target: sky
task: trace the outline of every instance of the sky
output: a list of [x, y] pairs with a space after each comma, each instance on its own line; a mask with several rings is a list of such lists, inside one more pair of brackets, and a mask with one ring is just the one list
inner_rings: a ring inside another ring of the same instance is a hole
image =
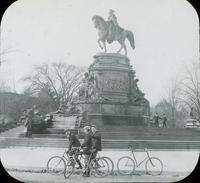
[[[166, 96], [166, 91], [173, 79], [183, 72], [185, 65], [199, 58], [199, 30], [198, 17], [194, 8], [185, 0], [86, 0], [19, 0], [8, 8], [3, 17], [1, 24], [1, 50], [8, 48], [12, 51], [4, 55], [5, 62], [0, 66], [0, 81], [5, 81], [14, 90], [18, 92], [22, 92], [25, 85], [20, 79], [25, 75], [31, 72], [33, 64], [41, 64], [45, 62], [57, 62], [62, 61], [71, 64], [88, 67], [93, 61], [93, 56], [97, 53], [101, 51], [97, 44], [97, 32], [91, 19], [93, 15], [99, 15], [107, 20], [109, 8], [115, 10], [119, 25], [124, 29], [133, 31], [135, 39], [135, 50], [132, 49], [128, 41], [126, 41], [130, 62], [136, 72], [136, 77], [140, 79], [138, 85], [152, 105], [156, 104], [160, 100]], [[120, 46], [116, 41], [114, 44], [107, 45], [108, 52], [116, 52]]]

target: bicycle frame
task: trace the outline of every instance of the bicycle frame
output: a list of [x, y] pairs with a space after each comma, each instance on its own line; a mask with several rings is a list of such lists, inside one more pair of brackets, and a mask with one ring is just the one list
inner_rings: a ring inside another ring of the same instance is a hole
[[[86, 162], [88, 164], [86, 165], [87, 169], [90, 165], [92, 163], [92, 160], [94, 160], [96, 157], [93, 157], [94, 153], [93, 152], [89, 155], [88, 161]], [[96, 155], [96, 156], [98, 156]], [[93, 157], [93, 158], [92, 157]]]
[[[69, 161], [68, 160], [70, 157], [69, 152], [68, 154], [66, 148], [62, 156], [62, 157], [65, 161]], [[78, 151], [76, 151], [76, 153], [72, 155], [73, 160], [76, 164], [75, 156], [77, 152], [78, 154]], [[85, 160], [84, 156], [81, 154], [77, 155], [80, 156], [79, 160], [80, 162], [82, 158], [83, 159]], [[65, 155], [66, 153], [67, 157]]]
[[[140, 160], [139, 164], [134, 153], [134, 151], [135, 150], [131, 149], [131, 153], [133, 157], [134, 161], [136, 164], [136, 169], [138, 167], [144, 162], [149, 159], [151, 160], [150, 157], [149, 153], [146, 149], [143, 151], [140, 152], [146, 152], [147, 156], [148, 157], [145, 157], [141, 162]], [[153, 164], [152, 161], [151, 163]], [[131, 158], [131, 155], [130, 156]]]
[[96, 159], [100, 159], [100, 156], [98, 152], [97, 153], [95, 156], [95, 152], [92, 152], [89, 156], [88, 161], [86, 163], [86, 169], [90, 167], [90, 165], [93, 165], [93, 161], [94, 163]]

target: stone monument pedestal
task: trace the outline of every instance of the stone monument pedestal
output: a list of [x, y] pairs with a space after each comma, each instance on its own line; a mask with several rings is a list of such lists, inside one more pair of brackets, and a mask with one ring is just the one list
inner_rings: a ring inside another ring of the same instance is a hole
[[89, 119], [90, 122], [95, 125], [99, 128], [101, 128], [101, 125], [146, 125], [145, 117], [150, 115], [149, 103], [144, 97], [144, 95], [138, 87], [137, 85], [138, 79], [135, 78], [135, 72], [130, 64], [129, 58], [125, 56], [120, 54], [108, 53], [99, 53], [94, 56], [94, 62], [90, 66], [88, 70], [87, 80], [85, 86], [85, 93], [87, 93], [80, 102], [83, 107], [87, 110]]
[[104, 103], [83, 103], [84, 108], [88, 111], [88, 118], [91, 123], [91, 124], [95, 125], [100, 129], [102, 125], [119, 125], [142, 126], [146, 125], [146, 121], [145, 120], [144, 115], [147, 111], [145, 106], [137, 106], [129, 104], [122, 104]]

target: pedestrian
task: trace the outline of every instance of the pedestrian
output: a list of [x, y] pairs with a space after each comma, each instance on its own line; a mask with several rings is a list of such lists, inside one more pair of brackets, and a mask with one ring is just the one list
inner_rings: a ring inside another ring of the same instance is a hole
[[27, 137], [31, 137], [32, 135], [33, 125], [32, 127], [33, 123], [32, 125], [33, 122], [34, 112], [32, 109], [28, 109], [27, 112], [26, 122], [25, 120], [26, 133], [25, 136]]
[[91, 156], [92, 138], [91, 133], [91, 128], [90, 126], [86, 126], [83, 128], [85, 136], [84, 139], [84, 141], [81, 146], [82, 149], [83, 147], [83, 153], [85, 157], [85, 170], [82, 176], [86, 177], [90, 177], [90, 169], [89, 165]]
[[47, 127], [51, 127], [52, 126], [54, 121], [53, 120], [53, 115], [52, 114], [48, 114], [45, 116], [45, 120]]
[[19, 123], [24, 125], [26, 121], [27, 115], [27, 113], [26, 109], [24, 109], [22, 115], [20, 116]]
[[76, 161], [79, 166], [79, 167], [76, 168], [78, 169], [82, 169], [82, 166], [80, 160], [78, 158], [79, 154], [76, 152], [78, 152], [78, 148], [82, 145], [81, 144], [79, 140], [74, 133], [75, 132], [73, 132], [70, 130], [66, 130], [66, 136], [68, 137], [69, 143], [68, 149], [67, 153], [68, 152], [70, 156], [73, 156], [73, 154]]
[[166, 127], [167, 118], [165, 114], [163, 114], [162, 120], [163, 124], [163, 128]]
[[154, 120], [154, 123], [156, 127], [159, 127], [159, 119], [161, 119], [158, 114], [159, 113], [155, 113], [154, 118], [153, 116]]
[[190, 116], [191, 119], [194, 119], [194, 109], [195, 108], [191, 107]]

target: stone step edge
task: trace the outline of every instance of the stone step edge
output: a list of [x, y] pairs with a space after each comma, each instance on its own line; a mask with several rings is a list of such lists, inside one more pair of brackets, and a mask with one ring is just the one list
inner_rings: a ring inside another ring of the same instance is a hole
[[[107, 142], [139, 142], [143, 141], [152, 142], [177, 142], [175, 143], [179, 142], [183, 143], [188, 142], [200, 143], [200, 141], [198, 140], [162, 140], [164, 139], [160, 140], [152, 139], [153, 140], [149, 139], [102, 139], [102, 141]], [[15, 140], [20, 140], [24, 139], [25, 141], [38, 140], [42, 140], [46, 141], [50, 140], [57, 141], [64, 141], [62, 142], [66, 141], [66, 139], [58, 138], [28, 138], [20, 137], [22, 138], [18, 137], [0, 137], [0, 139], [5, 140], [9, 140], [7, 139], [12, 140], [12, 139]], [[79, 140], [84, 140], [82, 139], [81, 139]]]

